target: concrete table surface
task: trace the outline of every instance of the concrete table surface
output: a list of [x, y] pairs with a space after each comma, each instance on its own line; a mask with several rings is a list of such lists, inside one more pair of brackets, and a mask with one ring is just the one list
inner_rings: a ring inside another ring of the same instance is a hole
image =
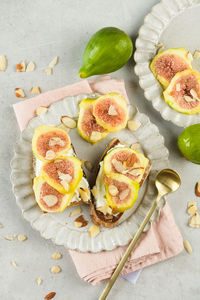
[[[19, 130], [12, 107], [15, 102], [20, 101], [14, 94], [14, 89], [20, 87], [24, 89], [29, 98], [29, 89], [35, 85], [40, 86], [43, 92], [69, 84], [79, 80], [78, 74], [84, 48], [91, 35], [99, 29], [106, 26], [115, 26], [124, 30], [135, 40], [139, 28], [145, 16], [157, 1], [153, 0], [123, 0], [83, 0], [58, 0], [11, 1], [1, 0], [0, 37], [0, 53], [6, 55], [8, 60], [8, 70], [4, 73], [0, 71], [0, 136], [1, 140], [0, 155], [0, 221], [4, 226], [0, 231], [1, 236], [11, 236], [15, 234], [27, 234], [28, 240], [22, 243], [16, 241], [8, 241], [3, 238], [0, 239], [0, 300], [40, 300], [49, 292], [53, 291], [57, 292], [55, 300], [90, 300], [97, 299], [106, 284], [95, 287], [82, 281], [77, 274], [67, 250], [63, 247], [56, 246], [50, 241], [45, 240], [22, 218], [21, 213], [15, 202], [10, 183], [10, 161], [13, 155], [13, 146], [19, 135]], [[158, 299], [166, 300], [199, 299], [200, 289], [199, 279], [200, 269], [200, 246], [198, 229], [192, 229], [187, 226], [188, 216], [186, 212], [187, 201], [195, 200], [193, 188], [196, 181], [200, 179], [198, 166], [186, 161], [181, 157], [176, 145], [177, 137], [182, 129], [162, 119], [160, 115], [144, 97], [143, 92], [138, 84], [138, 80], [133, 70], [134, 64], [132, 60], [122, 69], [112, 74], [113, 77], [125, 79], [128, 94], [131, 101], [137, 105], [140, 111], [146, 113], [155, 124], [159, 127], [161, 134], [165, 137], [166, 145], [170, 151], [170, 158], [171, 166], [180, 172], [183, 184], [177, 193], [168, 197], [171, 206], [177, 223], [185, 239], [189, 240], [193, 247], [193, 254], [189, 255], [184, 251], [178, 256], [169, 260], [144, 269], [136, 285], [131, 284], [119, 277], [108, 299], [133, 299], [137, 300]], [[38, 65], [34, 73], [15, 73], [15, 65], [22, 60], [33, 61]], [[56, 263], [50, 257], [56, 251], [63, 252], [63, 259], [57, 262], [62, 268], [62, 272], [56, 275], [50, 274], [50, 267]], [[47, 76], [43, 71], [54, 56], [59, 56], [59, 63], [56, 67], [53, 76]], [[39, 277], [44, 280], [39, 287], [35, 280]], [[13, 259], [19, 266], [15, 269], [11, 264]]]

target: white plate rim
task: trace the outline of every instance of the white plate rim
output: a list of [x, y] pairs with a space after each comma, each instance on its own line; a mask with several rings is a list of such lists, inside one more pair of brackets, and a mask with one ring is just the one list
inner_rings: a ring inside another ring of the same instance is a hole
[[135, 43], [136, 50], [134, 54], [134, 59], [136, 63], [134, 69], [136, 74], [139, 78], [139, 85], [144, 91], [145, 98], [149, 101], [151, 101], [153, 106], [155, 110], [159, 111], [164, 120], [170, 121], [176, 125], [180, 127], [186, 127], [200, 122], [200, 114], [188, 115], [180, 113], [171, 108], [163, 99], [161, 96], [162, 92], [161, 86], [157, 80], [152, 73], [149, 67], [150, 62], [155, 55], [157, 50], [156, 44], [159, 44], [159, 39], [162, 33], [167, 27], [172, 20], [178, 15], [186, 9], [196, 5], [200, 4], [200, 0], [162, 0], [157, 4], [153, 6], [151, 12], [145, 16], [144, 20], [144, 24], [140, 27], [139, 31], [138, 36]]
[[[75, 228], [74, 231], [62, 226], [60, 223], [56, 223], [49, 214], [43, 214], [36, 203], [33, 192], [32, 186], [33, 172], [32, 155], [31, 142], [34, 128], [42, 124], [46, 124], [54, 126], [58, 125], [61, 116], [64, 110], [68, 109], [70, 100], [74, 99], [78, 102], [89, 95], [80, 95], [75, 97], [67, 97], [51, 105], [46, 113], [34, 118], [30, 121], [28, 126], [22, 133], [20, 139], [16, 144], [14, 148], [14, 156], [11, 162], [11, 178], [13, 189], [16, 199], [17, 204], [21, 209], [23, 217], [28, 221], [34, 229], [39, 231], [41, 235], [46, 239], [51, 239], [56, 245], [62, 245], [71, 250], [78, 250], [82, 252], [99, 252], [103, 250], [112, 250], [117, 247], [126, 245], [137, 230], [152, 204], [156, 196], [156, 191], [154, 183], [155, 174], [161, 169], [169, 166], [168, 158], [169, 154], [168, 150], [164, 145], [164, 139], [160, 134], [157, 126], [151, 123], [149, 119], [146, 115], [136, 112], [135, 119], [141, 122], [140, 128], [134, 134], [144, 149], [146, 154], [150, 159], [152, 163], [152, 170], [149, 177], [147, 189], [142, 202], [137, 210], [137, 214], [134, 213], [131, 217], [120, 225], [102, 232], [96, 238], [91, 239], [88, 234], [83, 233]], [[151, 221], [155, 220], [164, 204], [164, 200], [160, 206], [152, 217]], [[153, 141], [153, 145], [149, 145], [149, 141]], [[146, 229], [150, 228], [149, 224]], [[147, 134], [147, 127], [148, 129], [148, 137]]]

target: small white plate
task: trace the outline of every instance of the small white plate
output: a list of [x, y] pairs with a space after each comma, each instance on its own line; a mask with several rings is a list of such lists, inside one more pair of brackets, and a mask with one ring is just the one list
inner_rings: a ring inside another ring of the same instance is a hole
[[[147, 99], [152, 102], [153, 107], [158, 111], [159, 111], [164, 119], [170, 121], [180, 127], [186, 127], [193, 124], [200, 123], [200, 114], [188, 115], [180, 113], [174, 110], [166, 104], [162, 96], [162, 89], [159, 83], [152, 73], [149, 67], [150, 62], [156, 54], [157, 49], [156, 44], [161, 43], [164, 45], [165, 49], [184, 47], [192, 53], [196, 50], [200, 50], [199, 38], [200, 26], [200, 0], [164, 0], [153, 7], [151, 12], [145, 17], [144, 22], [139, 31], [138, 37], [136, 41], [136, 49], [134, 57], [136, 63], [135, 72], [139, 77], [139, 83], [142, 88]], [[194, 60], [192, 64], [195, 69], [200, 70], [200, 60]]]
[[[67, 248], [72, 249], [76, 249], [83, 252], [89, 251], [96, 252], [103, 250], [111, 250], [121, 245], [126, 245], [137, 230], [152, 204], [157, 194], [154, 183], [155, 173], [159, 170], [168, 166], [168, 151], [164, 145], [164, 139], [159, 133], [158, 128], [150, 122], [149, 118], [145, 115], [140, 113], [135, 109], [135, 114], [134, 118], [142, 123], [137, 131], [133, 132], [125, 129], [118, 133], [114, 134], [110, 134], [102, 141], [94, 145], [89, 144], [80, 137], [76, 129], [70, 131], [71, 139], [79, 158], [91, 161], [93, 165], [96, 165], [107, 144], [115, 136], [124, 142], [130, 145], [137, 141], [140, 143], [145, 154], [150, 160], [152, 164], [152, 170], [148, 179], [140, 191], [137, 202], [129, 212], [125, 213], [119, 225], [112, 229], [102, 228], [100, 234], [93, 239], [89, 237], [88, 229], [91, 224], [90, 217], [90, 210], [88, 205], [82, 205], [83, 212], [82, 213], [89, 222], [88, 227], [78, 228], [74, 227], [74, 220], [77, 216], [73, 218], [69, 216], [71, 211], [75, 208], [68, 208], [62, 213], [42, 213], [35, 200], [32, 184], [33, 176], [33, 158], [31, 145], [34, 129], [38, 126], [44, 124], [52, 126], [57, 126], [60, 122], [61, 115], [67, 115], [76, 118], [78, 115], [78, 104], [80, 100], [87, 97], [87, 95], [80, 95], [76, 97], [68, 97], [51, 105], [46, 113], [32, 119], [26, 129], [22, 132], [20, 140], [16, 143], [14, 157], [11, 163], [12, 172], [11, 177], [13, 188], [17, 203], [22, 211], [23, 217], [30, 222], [32, 227], [40, 232], [43, 237], [47, 239], [52, 239], [57, 245], [63, 245]], [[87, 174], [90, 182], [94, 179], [94, 174]], [[153, 216], [152, 221], [156, 218], [159, 212], [159, 207]]]

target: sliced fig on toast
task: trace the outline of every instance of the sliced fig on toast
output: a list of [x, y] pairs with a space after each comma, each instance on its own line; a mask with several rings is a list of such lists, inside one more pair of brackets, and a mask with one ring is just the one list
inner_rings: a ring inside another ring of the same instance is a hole
[[109, 174], [113, 173], [122, 174], [127, 177], [134, 181], [138, 182], [141, 186], [145, 179], [149, 172], [150, 164], [149, 160], [141, 153], [137, 151], [127, 147], [117, 147], [112, 150], [108, 152], [104, 159], [103, 163], [103, 167], [104, 173], [109, 175]]
[[43, 212], [62, 212], [68, 205], [72, 198], [73, 194], [74, 193], [62, 194], [60, 193], [51, 186], [46, 182], [44, 180], [42, 177], [35, 177], [34, 180], [33, 189], [35, 194], [35, 198], [39, 206]]
[[79, 107], [80, 109], [78, 122], [77, 126], [80, 136], [88, 142], [93, 143], [95, 143], [99, 141], [105, 137], [108, 133], [108, 131], [96, 122], [96, 120], [93, 114], [93, 109], [94, 101], [96, 100], [90, 99], [85, 99], [80, 102]]
[[173, 48], [160, 52], [155, 56], [150, 65], [150, 68], [154, 75], [157, 79], [163, 86], [166, 89], [172, 79], [175, 75], [177, 73], [192, 68], [191, 63], [191, 57], [190, 59], [191, 54], [184, 48]]
[[183, 113], [188, 114], [192, 114], [199, 113], [200, 111], [200, 74], [196, 71], [189, 69], [191, 70], [186, 70], [182, 72], [180, 72], [175, 75], [167, 89], [163, 92], [164, 98], [166, 102], [171, 107], [177, 111]]
[[108, 93], [110, 94], [100, 96], [95, 100], [93, 110], [94, 117], [96, 118], [97, 123], [110, 132], [116, 132], [126, 127], [128, 116], [128, 109], [126, 100], [121, 96], [117, 93]]
[[54, 159], [58, 156], [66, 152], [70, 149], [71, 145], [70, 137], [69, 136], [66, 131], [60, 128], [48, 126], [47, 125], [44, 125], [40, 126], [35, 129], [32, 141], [32, 150], [36, 157], [40, 160], [44, 162], [53, 160]]
[[41, 169], [40, 174], [46, 182], [59, 192], [64, 194], [74, 192], [83, 176], [83, 172], [81, 168], [81, 161], [75, 157], [58, 157], [56, 160], [49, 162], [44, 163]]
[[119, 212], [123, 212], [128, 209], [132, 207], [136, 200], [138, 195], [139, 187], [140, 187], [138, 182], [134, 182], [129, 178], [123, 175], [114, 173], [109, 175], [105, 175], [106, 199], [108, 205], [116, 211]]

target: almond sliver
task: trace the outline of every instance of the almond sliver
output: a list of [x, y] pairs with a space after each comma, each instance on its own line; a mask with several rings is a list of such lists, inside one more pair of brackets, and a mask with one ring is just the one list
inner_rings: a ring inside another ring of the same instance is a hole
[[36, 86], [34, 87], [32, 87], [30, 91], [31, 94], [40, 94], [41, 92], [40, 87]]
[[35, 67], [35, 65], [33, 61], [30, 61], [27, 66], [26, 68], [26, 72], [30, 72], [34, 71]]
[[57, 56], [55, 57], [54, 58], [49, 64], [49, 67], [52, 68], [56, 65], [58, 61], [58, 57]]
[[70, 117], [66, 116], [62, 116], [61, 118], [61, 122], [67, 127], [71, 129], [75, 128], [76, 126], [76, 121]]
[[43, 201], [50, 207], [54, 206], [58, 201], [58, 198], [54, 195], [47, 195], [43, 197]]
[[4, 55], [0, 55], [0, 71], [1, 71], [5, 72], [7, 68], [7, 61], [5, 56]]

